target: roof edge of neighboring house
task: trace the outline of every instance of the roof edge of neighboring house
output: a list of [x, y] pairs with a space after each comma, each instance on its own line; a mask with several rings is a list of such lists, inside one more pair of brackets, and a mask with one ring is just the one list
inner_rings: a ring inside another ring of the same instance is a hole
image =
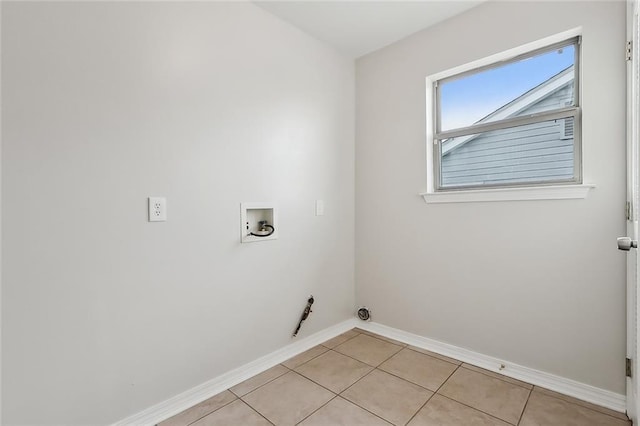
[[[575, 65], [571, 65], [553, 76], [504, 105], [474, 123], [477, 124], [504, 119], [515, 116], [533, 104], [558, 91], [573, 81], [573, 77], [572, 72]], [[446, 155], [459, 148], [479, 136], [479, 134], [447, 139], [442, 143], [442, 156]]]

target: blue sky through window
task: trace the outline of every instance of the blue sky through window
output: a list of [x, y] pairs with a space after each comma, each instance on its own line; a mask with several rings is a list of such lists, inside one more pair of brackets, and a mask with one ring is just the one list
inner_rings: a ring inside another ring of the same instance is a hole
[[441, 131], [469, 126], [557, 74], [568, 67], [574, 64], [575, 54], [575, 45], [570, 45], [559, 49], [547, 52], [522, 60], [442, 83], [439, 87], [441, 99]]

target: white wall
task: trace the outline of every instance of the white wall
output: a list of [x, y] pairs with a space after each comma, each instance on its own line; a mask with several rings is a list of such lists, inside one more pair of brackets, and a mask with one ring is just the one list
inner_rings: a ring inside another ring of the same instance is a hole
[[[302, 337], [351, 317], [354, 303], [353, 223], [354, 215], [354, 62], [249, 3], [2, 3], [2, 109], [3, 301], [3, 424], [103, 424], [116, 421], [286, 345], [310, 294], [315, 296], [314, 312], [304, 326]], [[240, 245], [240, 203], [244, 201], [271, 201], [279, 203], [280, 239], [273, 241]], [[169, 221], [165, 223], [147, 223], [146, 196], [167, 196]], [[325, 199], [326, 216], [314, 216], [314, 199]]]
[[[625, 234], [624, 208], [625, 198], [625, 2], [489, 2], [356, 61], [356, 301], [373, 309], [374, 321], [620, 393], [624, 393], [625, 319], [625, 255], [616, 250], [615, 237]], [[425, 76], [579, 26], [583, 26], [583, 140], [585, 181], [598, 185], [586, 200], [533, 201], [428, 205], [417, 194], [426, 190], [425, 141]]]

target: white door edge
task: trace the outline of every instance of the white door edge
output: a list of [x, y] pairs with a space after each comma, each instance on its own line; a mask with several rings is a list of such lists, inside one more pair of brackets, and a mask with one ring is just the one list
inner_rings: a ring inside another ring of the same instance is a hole
[[[631, 58], [627, 66], [627, 200], [631, 206], [630, 213], [627, 223], [627, 235], [634, 240], [638, 240], [638, 227], [639, 191], [638, 187], [639, 177], [639, 166], [638, 131], [640, 106], [639, 89], [640, 64], [638, 55], [640, 42], [638, 35], [639, 27], [638, 0], [627, 0], [627, 40], [632, 41], [631, 50]], [[627, 255], [627, 358], [631, 359], [632, 365], [632, 377], [626, 378], [626, 402], [627, 414], [634, 424], [638, 424], [638, 412], [640, 392], [638, 388], [638, 344], [640, 340], [638, 336], [638, 291], [639, 285], [637, 268], [640, 263], [640, 250], [631, 250]]]

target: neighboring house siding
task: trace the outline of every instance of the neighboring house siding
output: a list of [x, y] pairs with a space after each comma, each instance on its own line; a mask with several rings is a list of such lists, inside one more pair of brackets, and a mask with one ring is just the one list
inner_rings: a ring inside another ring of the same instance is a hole
[[[477, 137], [445, 154], [442, 160], [442, 186], [502, 183], [516, 183], [523, 180], [530, 181], [533, 176], [541, 181], [549, 180], [568, 179], [573, 178], [573, 121], [555, 120], [549, 122], [539, 123], [491, 132]], [[550, 105], [554, 108], [563, 107], [571, 100], [572, 93], [569, 86], [565, 86], [514, 115], [518, 116], [548, 110]]]
[[572, 102], [573, 92], [571, 86], [568, 85], [561, 88], [555, 92], [528, 107], [517, 114], [515, 116], [540, 112], [554, 108], [563, 107]]

